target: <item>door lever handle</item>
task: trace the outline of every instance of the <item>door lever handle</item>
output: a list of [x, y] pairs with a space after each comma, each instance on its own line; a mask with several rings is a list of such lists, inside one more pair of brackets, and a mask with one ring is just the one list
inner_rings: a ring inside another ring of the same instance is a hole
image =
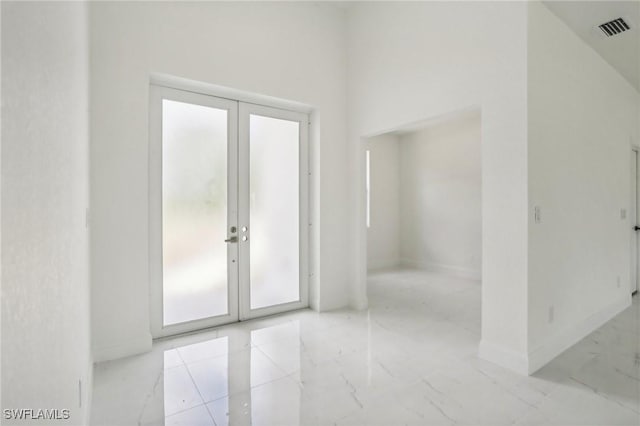
[[237, 236], [233, 236], [225, 240], [225, 243], [237, 243], [238, 241], [238, 240]]
[[638, 225], [634, 226], [634, 230], [636, 231], [640, 230], [640, 226], [636, 226]]

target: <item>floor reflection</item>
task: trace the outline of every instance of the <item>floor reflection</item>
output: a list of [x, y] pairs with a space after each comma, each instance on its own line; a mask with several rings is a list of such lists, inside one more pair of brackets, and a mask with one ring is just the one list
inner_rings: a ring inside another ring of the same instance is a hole
[[164, 416], [166, 425], [202, 425], [299, 424], [301, 389], [292, 374], [300, 370], [300, 353], [301, 346], [299, 321], [294, 320], [280, 324], [252, 330], [236, 330], [228, 335], [164, 350]]
[[522, 376], [476, 357], [480, 333], [480, 287], [477, 282], [420, 271], [402, 270], [384, 272], [369, 279], [369, 311], [339, 310], [320, 314], [307, 310], [227, 325], [200, 333], [155, 341], [151, 352], [95, 365], [91, 425], [115, 426], [120, 425], [347, 425], [449, 424], [472, 425], [589, 425], [638, 424], [640, 405], [640, 298], [634, 297], [634, 304], [531, 376]]

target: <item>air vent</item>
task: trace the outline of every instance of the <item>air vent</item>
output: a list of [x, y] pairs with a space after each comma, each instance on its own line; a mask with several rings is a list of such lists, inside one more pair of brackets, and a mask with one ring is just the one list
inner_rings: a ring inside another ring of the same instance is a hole
[[623, 18], [619, 18], [599, 25], [600, 30], [608, 37], [614, 36], [626, 31], [630, 30], [629, 25], [625, 22]]

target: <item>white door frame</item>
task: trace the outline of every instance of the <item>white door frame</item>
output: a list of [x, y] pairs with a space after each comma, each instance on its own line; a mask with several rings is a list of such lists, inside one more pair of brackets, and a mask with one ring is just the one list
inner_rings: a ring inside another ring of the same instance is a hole
[[[181, 88], [173, 84], [169, 86], [159, 82], [154, 82], [150, 85], [149, 124], [149, 258], [151, 335], [155, 338], [163, 337], [292, 310], [309, 307], [309, 268], [310, 186], [309, 113], [249, 103], [217, 96], [208, 89], [206, 94], [195, 92], [191, 86]], [[299, 223], [300, 297], [298, 301], [251, 310], [250, 306], [249, 259], [249, 244], [242, 244], [240, 237], [238, 243], [227, 244], [228, 272], [228, 314], [166, 326], [163, 326], [162, 203], [162, 99], [167, 99], [228, 110], [228, 228], [235, 226], [238, 231], [244, 225], [240, 223], [239, 213], [244, 210], [243, 218], [248, 224], [249, 140], [249, 115], [253, 114], [299, 122], [299, 137]], [[241, 259], [246, 259], [242, 267]]]
[[162, 249], [162, 101], [165, 99], [227, 110], [227, 197], [228, 211], [227, 224], [230, 229], [234, 225], [237, 229], [238, 211], [237, 171], [238, 159], [237, 133], [238, 125], [238, 103], [227, 99], [155, 85], [150, 85], [149, 171], [149, 211], [150, 299], [151, 331], [154, 338], [177, 334], [237, 321], [239, 317], [238, 304], [238, 244], [227, 243], [227, 286], [228, 314], [164, 326], [163, 313], [163, 272]]
[[638, 182], [639, 174], [640, 148], [633, 145], [631, 153], [631, 194], [629, 222], [631, 229], [631, 240], [630, 244], [631, 258], [630, 285], [631, 294], [634, 294], [638, 289], [638, 281], [640, 278], [640, 262], [639, 258], [640, 250], [640, 238], [639, 231], [635, 231], [635, 226], [640, 226], [640, 206], [638, 205], [640, 201], [640, 186]]
[[[245, 226], [248, 228], [247, 241], [239, 241], [240, 249], [239, 256], [242, 266], [240, 270], [240, 319], [244, 320], [307, 307], [309, 306], [308, 288], [309, 274], [309, 169], [308, 129], [309, 119], [308, 114], [248, 103], [241, 102], [239, 106], [239, 194], [240, 230]], [[249, 199], [250, 187], [250, 150], [250, 118], [251, 114], [295, 122], [299, 123], [299, 293], [300, 297], [297, 301], [275, 305], [257, 309], [251, 309], [250, 302], [250, 261], [249, 256], [251, 239], [250, 235], [251, 229], [249, 221], [250, 211]]]

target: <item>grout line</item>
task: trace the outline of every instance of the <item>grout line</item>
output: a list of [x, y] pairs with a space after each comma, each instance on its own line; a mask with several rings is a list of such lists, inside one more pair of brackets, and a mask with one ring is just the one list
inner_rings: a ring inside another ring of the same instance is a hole
[[[186, 362], [184, 366], [191, 380], [193, 385], [198, 393], [203, 403], [200, 405], [204, 405], [210, 417], [214, 424], [215, 425], [217, 425], [213, 416], [206, 405], [207, 403], [195, 381], [191, 373]], [[228, 393], [228, 388], [227, 391]], [[191, 407], [194, 408], [196, 407]]]

